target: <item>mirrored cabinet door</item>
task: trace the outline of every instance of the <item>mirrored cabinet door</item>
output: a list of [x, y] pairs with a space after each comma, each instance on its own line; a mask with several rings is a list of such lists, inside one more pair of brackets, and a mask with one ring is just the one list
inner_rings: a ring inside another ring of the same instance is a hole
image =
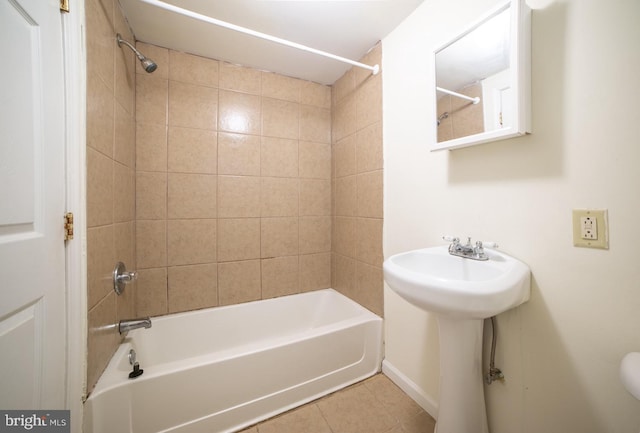
[[453, 39], [434, 51], [435, 79], [433, 92], [436, 105], [432, 150], [453, 149], [531, 133], [530, 121], [530, 10], [523, 0], [513, 0], [499, 5]]

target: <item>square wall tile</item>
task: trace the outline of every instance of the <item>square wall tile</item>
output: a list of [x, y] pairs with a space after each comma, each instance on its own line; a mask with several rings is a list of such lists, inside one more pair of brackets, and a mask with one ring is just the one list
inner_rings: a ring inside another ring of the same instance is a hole
[[271, 178], [263, 177], [261, 180], [261, 216], [265, 217], [286, 216], [298, 216], [299, 180], [296, 178]]
[[371, 124], [382, 120], [382, 75], [377, 75], [375, 76], [370, 76], [360, 88], [357, 94], [357, 130], [361, 129]]
[[136, 179], [136, 218], [139, 220], [162, 219], [166, 219], [167, 215], [167, 173], [138, 171]]
[[228, 305], [252, 301], [261, 299], [261, 265], [260, 260], [251, 260], [247, 261], [220, 263], [218, 265], [218, 281], [219, 305]]
[[168, 173], [168, 219], [191, 218], [216, 218], [216, 210], [217, 180], [215, 175]]
[[217, 264], [213, 263], [209, 264], [192, 265], [173, 267], [168, 267], [168, 309], [170, 313], [177, 312], [186, 311], [217, 306], [218, 301], [217, 284]]
[[162, 78], [158, 75], [142, 74], [136, 75], [136, 122], [140, 123], [162, 125], [166, 125], [167, 121], [168, 105], [168, 80]]
[[93, 76], [101, 78], [110, 90], [114, 90], [114, 51], [117, 45], [112, 29], [113, 17], [113, 6], [106, 8], [99, 2], [95, 1], [86, 3], [86, 33], [88, 77]]
[[87, 226], [92, 227], [113, 223], [113, 202], [114, 198], [113, 191], [113, 167], [114, 163], [112, 159], [91, 148], [87, 148], [87, 189]]
[[328, 288], [332, 287], [331, 274], [331, 253], [319, 253], [321, 254], [299, 255], [300, 279], [300, 288], [301, 292]]
[[177, 127], [170, 127], [168, 135], [168, 172], [186, 173], [216, 174], [217, 170], [217, 134], [215, 131]]
[[114, 107], [115, 103], [111, 91], [100, 77], [90, 75], [87, 79], [87, 146], [111, 158], [113, 157], [114, 129]]
[[262, 96], [299, 103], [300, 98], [301, 80], [270, 72], [262, 72]]
[[219, 61], [173, 50], [169, 50], [169, 79], [175, 81], [212, 87], [218, 87]]
[[225, 133], [218, 133], [218, 174], [235, 175], [256, 176], [260, 176], [260, 137], [252, 135]]
[[115, 103], [115, 126], [113, 156], [115, 160], [130, 168], [135, 168], [135, 136], [136, 132], [135, 121], [135, 113], [128, 113], [119, 103]]
[[169, 266], [209, 263], [216, 262], [217, 238], [217, 225], [215, 219], [183, 219], [179, 220], [167, 220], [167, 260]]
[[259, 177], [237, 176], [218, 176], [218, 195], [217, 199], [218, 207], [218, 218], [260, 217], [260, 203], [261, 189]]
[[356, 132], [357, 130], [357, 125], [356, 121], [357, 117], [356, 106], [356, 100], [355, 96], [348, 96], [333, 107], [332, 140], [334, 143]]
[[355, 216], [357, 213], [357, 199], [356, 176], [349, 176], [335, 179], [335, 195], [334, 199], [335, 207], [335, 216]]
[[323, 143], [331, 143], [331, 113], [329, 109], [305, 105], [300, 105], [300, 139], [302, 140]]
[[262, 270], [262, 299], [274, 298], [275, 297], [293, 294], [299, 292], [299, 288], [298, 255], [293, 256], [264, 259], [261, 262]]
[[335, 176], [338, 178], [353, 175], [357, 173], [356, 154], [357, 135], [351, 135], [333, 144], [333, 153]]
[[259, 135], [261, 132], [261, 100], [260, 96], [225, 90], [220, 90], [219, 99], [219, 130], [223, 131], [247, 134]]
[[332, 287], [349, 298], [354, 299], [353, 295], [356, 289], [357, 280], [356, 277], [356, 260], [339, 254], [333, 254], [332, 257], [333, 261], [332, 266]]
[[114, 216], [114, 222], [123, 222], [135, 219], [135, 173], [133, 169], [116, 162], [113, 163], [114, 171], [114, 178], [113, 182], [114, 194], [113, 210]]
[[359, 303], [380, 316], [384, 316], [384, 307], [383, 302], [384, 296], [383, 292], [384, 282], [382, 267], [372, 266], [358, 261], [356, 264], [356, 285], [355, 290], [351, 292], [351, 297]]
[[356, 90], [355, 75], [356, 75], [355, 68], [351, 68], [341, 77], [333, 84], [332, 89], [333, 104], [336, 106], [340, 104], [344, 99], [354, 94]]
[[299, 141], [299, 174], [300, 178], [330, 179], [331, 175], [331, 145], [329, 144]]
[[353, 258], [357, 257], [356, 256], [357, 222], [356, 218], [346, 217], [335, 217], [333, 223], [333, 230], [332, 251], [338, 254]]
[[382, 122], [376, 122], [357, 132], [356, 146], [357, 164], [357, 172], [360, 173], [383, 169], [383, 163]]
[[262, 137], [260, 153], [261, 161], [261, 176], [284, 177], [298, 177], [298, 140], [269, 137]]
[[383, 220], [376, 218], [357, 218], [357, 225], [356, 258], [360, 261], [378, 267], [382, 267], [383, 257], [382, 244]]
[[135, 301], [136, 309], [136, 313], [139, 317], [164, 315], [168, 313], [167, 282], [167, 268], [142, 269], [138, 271], [138, 278], [136, 281], [136, 297]]
[[318, 107], [330, 109], [331, 107], [331, 86], [324, 85], [308, 81], [302, 81], [301, 84], [300, 104], [310, 105]]
[[115, 254], [111, 268], [113, 268], [116, 262], [120, 261], [124, 263], [129, 270], [137, 269], [135, 253], [135, 221], [113, 224], [113, 232], [115, 248]]
[[364, 217], [383, 218], [383, 174], [382, 170], [374, 171], [357, 175], [357, 190], [358, 216]]
[[258, 95], [261, 93], [261, 76], [262, 72], [256, 69], [245, 67], [224, 62], [220, 62], [220, 69], [219, 88], [224, 89], [238, 91]]
[[300, 216], [327, 216], [331, 215], [331, 181], [327, 180], [318, 180], [302, 179], [300, 182]]
[[331, 224], [331, 216], [322, 216], [318, 217], [299, 217], [299, 254], [305, 254], [331, 252], [331, 235], [332, 231]]
[[114, 242], [114, 231], [112, 225], [102, 226], [103, 227], [87, 228], [87, 305], [89, 310], [97, 305], [113, 288], [112, 276], [114, 265], [116, 262]]
[[254, 259], [260, 258], [260, 218], [240, 218], [238, 219], [218, 219], [218, 261], [221, 262]]
[[163, 172], [167, 170], [167, 126], [164, 124], [148, 124], [136, 122], [136, 143], [135, 147], [136, 157], [136, 170], [145, 171], [156, 171]]
[[263, 136], [297, 139], [299, 138], [299, 106], [297, 103], [264, 97], [262, 100], [262, 132]]
[[138, 269], [162, 267], [167, 265], [167, 224], [165, 220], [149, 221], [151, 220], [138, 220], [136, 223], [136, 264]]
[[175, 81], [169, 81], [169, 111], [168, 122], [170, 126], [175, 126], [213, 130], [217, 130], [218, 102], [218, 90], [214, 88], [197, 85], [183, 83]]
[[283, 218], [261, 218], [261, 257], [265, 258], [296, 255], [298, 254], [298, 217], [285, 217]]

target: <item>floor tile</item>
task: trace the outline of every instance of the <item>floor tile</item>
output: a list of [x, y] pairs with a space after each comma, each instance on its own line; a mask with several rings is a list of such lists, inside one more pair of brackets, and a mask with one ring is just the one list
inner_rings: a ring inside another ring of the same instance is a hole
[[433, 433], [436, 421], [402, 391], [389, 379], [381, 373], [368, 379], [310, 403], [275, 417], [243, 431], [240, 433]]

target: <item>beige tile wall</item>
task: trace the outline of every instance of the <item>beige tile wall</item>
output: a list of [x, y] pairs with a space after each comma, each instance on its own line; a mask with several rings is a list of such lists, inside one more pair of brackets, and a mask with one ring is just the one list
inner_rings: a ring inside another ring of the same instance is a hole
[[158, 63], [158, 69], [150, 75], [138, 67], [136, 82], [136, 232], [138, 279], [136, 306], [138, 315], [158, 315], [219, 305], [226, 305], [322, 288], [331, 287], [331, 88], [326, 86], [178, 52], [138, 42], [139, 50]]
[[88, 324], [88, 358], [87, 379], [88, 391], [92, 389], [120, 342], [120, 337], [113, 324], [122, 319], [134, 317], [134, 289], [128, 286], [122, 296], [116, 296], [111, 283], [111, 274], [117, 261], [123, 261], [131, 269], [135, 269], [135, 69], [133, 52], [118, 47], [114, 36], [119, 31], [128, 41], [134, 41], [117, 3], [113, 0], [86, 0], [87, 86], [87, 188]]
[[[89, 314], [88, 387], [90, 391], [121, 340], [113, 324], [132, 316], [153, 315], [249, 301], [328, 287], [335, 288], [382, 315], [382, 170], [381, 79], [354, 69], [330, 87], [139, 43], [138, 48], [160, 65], [154, 74], [144, 73], [131, 52], [117, 47], [114, 36], [117, 31], [130, 41], [134, 39], [115, 0], [86, 0], [88, 60], [87, 106], [88, 298]], [[110, 285], [110, 273], [118, 259], [139, 272], [139, 281], [117, 298]], [[379, 45], [362, 61], [380, 63]]]
[[[382, 74], [372, 75], [367, 70], [352, 68], [332, 86], [332, 112], [333, 116], [332, 143], [333, 224], [332, 239], [332, 286], [379, 315], [383, 314], [382, 236], [383, 214], [382, 96]], [[381, 64], [381, 47], [379, 43], [361, 61], [368, 64]]]

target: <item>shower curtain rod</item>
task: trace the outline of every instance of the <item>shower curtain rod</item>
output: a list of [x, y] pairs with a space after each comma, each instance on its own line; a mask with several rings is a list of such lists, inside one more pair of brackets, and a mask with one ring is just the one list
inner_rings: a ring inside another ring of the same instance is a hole
[[378, 64], [372, 66], [355, 61], [323, 51], [263, 33], [220, 20], [170, 4], [157, 0], [140, 0], [141, 2], [201, 21], [256, 37], [290, 47], [329, 58], [361, 68], [372, 71], [373, 75], [377, 75], [380, 68]]
[[471, 97], [446, 89], [440, 87], [436, 87], [436, 90], [454, 96], [470, 101], [474, 104], [478, 104], [480, 102], [480, 98], [478, 97]]

